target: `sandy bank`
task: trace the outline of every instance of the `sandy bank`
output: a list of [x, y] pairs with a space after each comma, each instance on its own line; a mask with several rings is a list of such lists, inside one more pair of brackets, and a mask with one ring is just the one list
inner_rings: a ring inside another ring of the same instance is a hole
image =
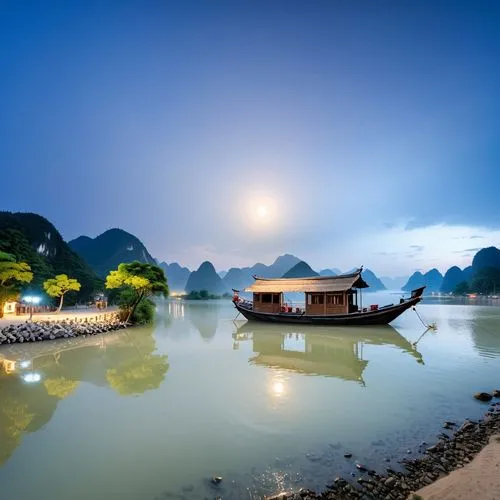
[[[460, 469], [454, 471], [430, 485], [423, 488], [416, 493], [425, 500], [469, 500], [473, 499], [488, 500], [500, 500], [500, 433], [491, 437], [489, 443], [474, 459], [471, 463]], [[414, 499], [414, 494], [409, 496]]]

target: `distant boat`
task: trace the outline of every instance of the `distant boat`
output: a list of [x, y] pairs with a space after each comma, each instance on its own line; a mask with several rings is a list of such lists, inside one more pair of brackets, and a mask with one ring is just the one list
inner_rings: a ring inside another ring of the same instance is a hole
[[[362, 267], [349, 274], [337, 276], [321, 276], [301, 278], [283, 278], [273, 279], [254, 276], [255, 282], [249, 287], [244, 290], [253, 294], [253, 301], [242, 299], [239, 295], [239, 290], [234, 290], [233, 301], [235, 307], [246, 319], [251, 320], [280, 323], [331, 325], [381, 325], [390, 323], [404, 312], [422, 300], [422, 295], [425, 287], [421, 287], [412, 291], [409, 299], [400, 299], [399, 303], [382, 306], [374, 305], [363, 308], [361, 290], [369, 286], [361, 277]], [[284, 293], [301, 292], [305, 294], [305, 307], [293, 307], [284, 301]]]

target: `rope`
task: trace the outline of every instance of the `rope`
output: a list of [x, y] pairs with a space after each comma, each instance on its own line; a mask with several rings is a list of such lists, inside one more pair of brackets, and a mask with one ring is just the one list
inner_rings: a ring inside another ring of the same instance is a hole
[[414, 305], [413, 308], [413, 309], [419, 319], [424, 326], [428, 329], [436, 330], [437, 328], [437, 327], [436, 323], [426, 324], [422, 318], [419, 314]]

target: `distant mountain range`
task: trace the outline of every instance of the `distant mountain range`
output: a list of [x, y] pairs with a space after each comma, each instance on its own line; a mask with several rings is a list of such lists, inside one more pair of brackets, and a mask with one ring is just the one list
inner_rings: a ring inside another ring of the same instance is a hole
[[100, 235], [93, 239], [87, 236], [81, 236], [69, 242], [69, 246], [85, 260], [97, 274], [103, 278], [112, 270], [117, 268], [120, 263], [126, 263], [135, 261], [156, 264], [156, 260], [151, 256], [142, 242], [135, 236], [121, 229], [114, 228], [106, 231]]
[[406, 292], [422, 286], [426, 286], [426, 293], [433, 293], [437, 292], [446, 293], [452, 293], [458, 285], [464, 282], [471, 284], [477, 275], [482, 275], [490, 269], [500, 269], [500, 250], [495, 247], [488, 247], [478, 251], [473, 258], [472, 265], [463, 269], [463, 270], [456, 266], [449, 268], [443, 277], [437, 269], [432, 269], [426, 273], [416, 272], [411, 276], [407, 282], [402, 288]]
[[370, 288], [366, 291], [377, 291], [386, 290], [386, 287], [382, 281], [376, 276], [374, 272], [369, 269], [364, 269], [362, 273], [362, 277], [369, 286]]
[[424, 274], [418, 271], [413, 274], [408, 280], [408, 281], [402, 288], [403, 291], [410, 291], [420, 287], [425, 286], [426, 288], [426, 293], [431, 292], [438, 292], [441, 290], [441, 286], [443, 282], [443, 276], [438, 270], [434, 268]]
[[407, 282], [409, 278], [408, 276], [401, 276], [397, 277], [380, 277], [380, 279], [387, 289], [392, 290], [401, 290], [402, 288]]
[[186, 267], [181, 267], [178, 263], [174, 262], [168, 265], [166, 262], [162, 262], [158, 265], [164, 270], [166, 276], [170, 292], [181, 292], [185, 291], [187, 282], [191, 273], [191, 271]]
[[312, 269], [306, 262], [301, 261], [296, 264], [293, 267], [283, 274], [282, 278], [294, 278], [313, 277], [320, 275]]
[[185, 287], [185, 291], [188, 293], [195, 291], [200, 291], [204, 290], [213, 294], [222, 294], [228, 291], [222, 280], [216, 271], [212, 263], [205, 261], [200, 266], [198, 269], [190, 274]]
[[335, 268], [331, 269], [323, 269], [319, 271], [319, 275], [322, 276], [335, 276], [341, 274], [341, 272], [339, 269]]
[[[234, 268], [218, 273], [210, 262], [205, 262], [194, 272], [176, 263], [158, 262], [137, 237], [121, 229], [110, 229], [95, 238], [81, 236], [66, 244], [55, 227], [46, 219], [36, 214], [0, 212], [0, 250], [11, 253], [30, 264], [36, 275], [31, 286], [39, 286], [44, 279], [57, 273], [66, 273], [77, 278], [83, 284], [79, 297], [87, 296], [102, 286], [102, 279], [122, 262], [137, 261], [160, 265], [165, 272], [168, 279], [170, 290], [176, 292], [205, 290], [210, 293], [220, 294], [235, 289], [242, 290], [252, 284], [254, 275], [271, 278], [282, 277], [336, 276], [343, 273], [338, 268], [327, 268], [316, 271], [305, 261], [291, 254], [280, 255], [271, 265], [257, 263], [250, 267]], [[473, 258], [472, 265], [462, 270], [456, 266], [451, 267], [443, 276], [436, 268], [424, 273], [418, 271], [408, 278], [379, 278], [369, 269], [363, 270], [363, 277], [370, 286], [369, 290], [400, 289], [410, 291], [421, 286], [426, 286], [426, 292], [450, 293], [465, 282], [469, 285], [480, 276], [482, 281], [481, 289], [498, 288], [496, 274], [500, 268], [500, 250], [495, 247], [480, 249]]]
[[251, 267], [235, 268], [229, 269], [223, 278], [223, 283], [227, 290], [235, 289], [238, 290], [242, 290], [252, 284], [254, 280], [253, 275], [264, 277], [280, 277], [301, 261], [299, 258], [289, 254], [281, 255], [269, 266], [262, 263], [257, 263]]
[[460, 282], [468, 281], [472, 278], [473, 270], [471, 265], [463, 270], [456, 266], [452, 266], [445, 274], [441, 286], [440, 291], [444, 293], [450, 293], [454, 291]]

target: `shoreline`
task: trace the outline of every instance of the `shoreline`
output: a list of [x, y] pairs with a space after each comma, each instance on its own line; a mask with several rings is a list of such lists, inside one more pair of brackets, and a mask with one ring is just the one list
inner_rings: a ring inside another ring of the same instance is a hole
[[64, 338], [73, 338], [91, 336], [119, 330], [126, 328], [130, 325], [120, 320], [117, 313], [104, 313], [93, 316], [87, 316], [79, 318], [75, 317], [69, 319], [57, 318], [48, 320], [28, 321], [21, 323], [14, 323], [0, 328], [0, 346], [28, 342], [35, 342], [53, 340]]
[[[327, 485], [325, 491], [318, 493], [304, 489], [297, 492], [283, 492], [263, 498], [267, 500], [340, 500], [363, 499], [406, 500], [437, 500], [443, 498], [450, 500], [472, 498], [479, 498], [487, 500], [499, 498], [500, 486], [500, 401], [498, 397], [489, 406], [485, 415], [478, 421], [465, 419], [460, 427], [454, 422], [444, 422], [444, 429], [455, 429], [452, 435], [441, 433], [434, 444], [420, 443], [420, 457], [412, 459], [405, 458], [399, 461], [404, 470], [400, 473], [388, 467], [383, 475], [356, 463], [357, 470], [363, 475], [355, 481], [337, 477], [332, 483]], [[461, 497], [456, 495], [465, 489], [469, 492]], [[491, 457], [499, 458], [493, 461]]]

